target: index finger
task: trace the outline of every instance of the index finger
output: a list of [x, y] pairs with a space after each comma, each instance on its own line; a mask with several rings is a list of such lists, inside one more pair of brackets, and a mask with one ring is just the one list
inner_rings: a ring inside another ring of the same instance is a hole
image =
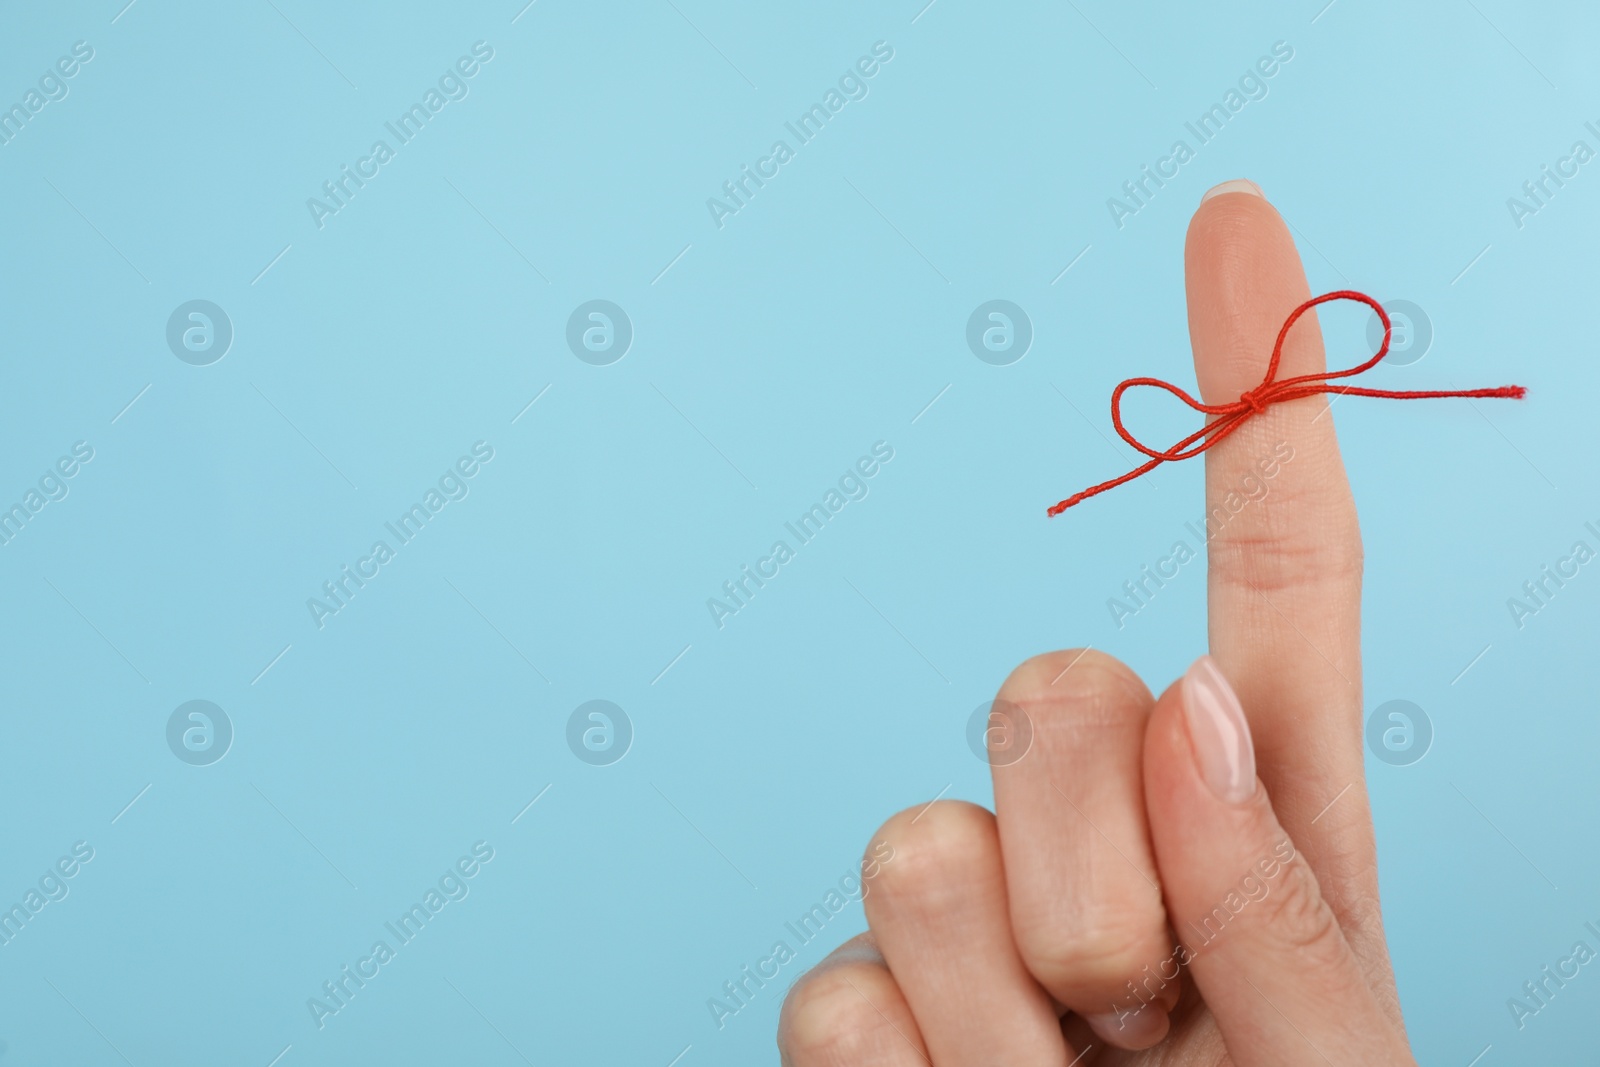
[[[1325, 896], [1372, 975], [1388, 975], [1387, 957], [1377, 910], [1375, 849], [1363, 771], [1360, 642], [1361, 541], [1355, 509], [1324, 396], [1272, 404], [1206, 453], [1209, 636], [1212, 655], [1235, 684], [1256, 740], [1258, 768], [1285, 828], [1318, 874]], [[1252, 182], [1228, 182], [1206, 194], [1189, 227], [1185, 256], [1190, 331], [1198, 384], [1207, 404], [1230, 403], [1261, 382], [1276, 338], [1288, 315], [1311, 295], [1287, 224]], [[1302, 316], [1286, 338], [1278, 378], [1321, 372], [1325, 365], [1320, 326], [1314, 311]]]

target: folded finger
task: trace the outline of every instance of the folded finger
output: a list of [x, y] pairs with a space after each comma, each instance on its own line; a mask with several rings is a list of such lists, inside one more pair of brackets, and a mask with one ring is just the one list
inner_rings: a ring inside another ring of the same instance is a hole
[[[1003, 749], [991, 756], [997, 815], [1014, 937], [1026, 967], [1061, 1004], [1086, 1017], [1105, 1040], [1124, 1048], [1147, 1048], [1166, 1036], [1166, 1013], [1180, 989], [1150, 969], [1170, 953], [1167, 923], [1147, 827], [1142, 780], [1143, 735], [1153, 698], [1137, 674], [1110, 656], [1089, 650], [1072, 650], [1035, 657], [1014, 670], [1002, 686], [992, 714], [1019, 716], [1032, 737], [1028, 750], [1015, 760]], [[1151, 1011], [1134, 1010], [1155, 1001]]]
[[1013, 943], [999, 843], [993, 816], [982, 807], [947, 800], [898, 814], [874, 838], [889, 845], [891, 858], [883, 860], [864, 903], [870, 926], [889, 967], [913, 1014], [934, 1067], [986, 1067], [996, 1063], [1065, 1064], [1071, 1061], [1054, 1002], [1025, 967]]
[[779, 1022], [778, 1043], [785, 1067], [927, 1067], [927, 1053], [911, 1011], [870, 934], [863, 934], [846, 942], [800, 979], [785, 999]]

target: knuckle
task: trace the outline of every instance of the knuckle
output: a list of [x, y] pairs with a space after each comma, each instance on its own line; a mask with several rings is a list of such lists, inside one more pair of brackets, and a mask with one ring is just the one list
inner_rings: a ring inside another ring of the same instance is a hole
[[1327, 967], [1332, 974], [1350, 957], [1350, 949], [1336, 916], [1323, 897], [1316, 876], [1303, 858], [1298, 857], [1285, 868], [1279, 887], [1263, 899], [1263, 921], [1271, 939], [1297, 960], [1312, 968]]
[[1154, 701], [1148, 689], [1133, 670], [1116, 658], [1093, 649], [1075, 649], [1048, 653], [1030, 658], [1013, 670], [1000, 688], [999, 698], [1046, 717], [1069, 716], [1076, 722], [1121, 725], [1133, 714], [1142, 714]]
[[890, 1014], [896, 1005], [892, 979], [881, 967], [857, 962], [823, 967], [804, 976], [789, 993], [783, 1005], [779, 1029], [779, 1045], [786, 1055], [808, 1064], [845, 1064], [875, 1062], [892, 1040], [901, 1040], [891, 1031]]
[[1213, 571], [1230, 584], [1247, 584], [1269, 595], [1324, 583], [1337, 585], [1360, 582], [1364, 569], [1364, 551], [1352, 515], [1348, 532], [1331, 533], [1327, 525], [1309, 536], [1305, 528], [1305, 507], [1285, 494], [1280, 500], [1264, 500], [1258, 517], [1253, 522], [1232, 524], [1214, 536], [1207, 549]]
[[1068, 934], [1018, 926], [1017, 933], [1018, 950], [1028, 971], [1057, 996], [1077, 1002], [1095, 998], [1113, 999], [1126, 983], [1162, 958], [1159, 928], [1142, 917], [1135, 920], [1125, 916], [1107, 916], [1104, 922], [1092, 918], [1089, 924]]
[[923, 901], [933, 905], [947, 899], [953, 885], [965, 884], [976, 873], [998, 866], [998, 845], [993, 814], [981, 807], [963, 801], [937, 801], [930, 805], [906, 809], [889, 819], [876, 834], [868, 855], [877, 854], [880, 861], [874, 881], [876, 893], [902, 904]]

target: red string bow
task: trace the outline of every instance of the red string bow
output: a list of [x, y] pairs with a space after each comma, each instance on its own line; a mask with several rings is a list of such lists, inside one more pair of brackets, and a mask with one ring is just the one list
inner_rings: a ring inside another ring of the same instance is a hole
[[[1384, 308], [1370, 296], [1354, 290], [1340, 290], [1317, 296], [1299, 305], [1287, 318], [1278, 334], [1263, 381], [1231, 403], [1212, 405], [1202, 403], [1177, 386], [1157, 378], [1135, 377], [1119, 382], [1111, 397], [1111, 419], [1121, 439], [1151, 459], [1126, 474], [1083, 490], [1047, 509], [1050, 518], [1085, 500], [1145, 474], [1162, 463], [1189, 459], [1206, 451], [1236, 431], [1248, 418], [1262, 413], [1273, 404], [1320, 394], [1335, 394], [1404, 399], [1453, 397], [1522, 398], [1527, 390], [1519, 385], [1467, 390], [1395, 391], [1334, 384], [1333, 380], [1358, 375], [1374, 367], [1389, 351], [1392, 325]], [[1383, 341], [1377, 352], [1361, 364], [1347, 369], [1275, 380], [1288, 331], [1302, 315], [1319, 304], [1342, 299], [1364, 303], [1377, 314], [1384, 327]], [[1167, 391], [1196, 411], [1216, 418], [1163, 452], [1147, 447], [1124, 427], [1120, 407], [1123, 394], [1133, 386], [1153, 386]]]

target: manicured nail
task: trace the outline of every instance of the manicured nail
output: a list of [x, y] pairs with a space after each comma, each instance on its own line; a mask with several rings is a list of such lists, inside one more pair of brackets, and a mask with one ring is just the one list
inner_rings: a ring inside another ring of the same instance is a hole
[[1142, 1050], [1154, 1046], [1166, 1037], [1170, 1027], [1169, 1016], [1159, 1003], [1147, 1002], [1134, 1009], [1083, 1016], [1097, 1036], [1118, 1047], [1130, 1050]]
[[1181, 681], [1186, 723], [1198, 768], [1209, 789], [1224, 802], [1238, 804], [1250, 799], [1256, 791], [1255, 759], [1249, 727], [1234, 691], [1210, 657], [1203, 655], [1191, 665]]
[[1246, 179], [1233, 179], [1221, 183], [1208, 190], [1201, 198], [1201, 203], [1215, 196], [1230, 193], [1245, 193], [1260, 197], [1264, 197], [1262, 190], [1256, 183]]

